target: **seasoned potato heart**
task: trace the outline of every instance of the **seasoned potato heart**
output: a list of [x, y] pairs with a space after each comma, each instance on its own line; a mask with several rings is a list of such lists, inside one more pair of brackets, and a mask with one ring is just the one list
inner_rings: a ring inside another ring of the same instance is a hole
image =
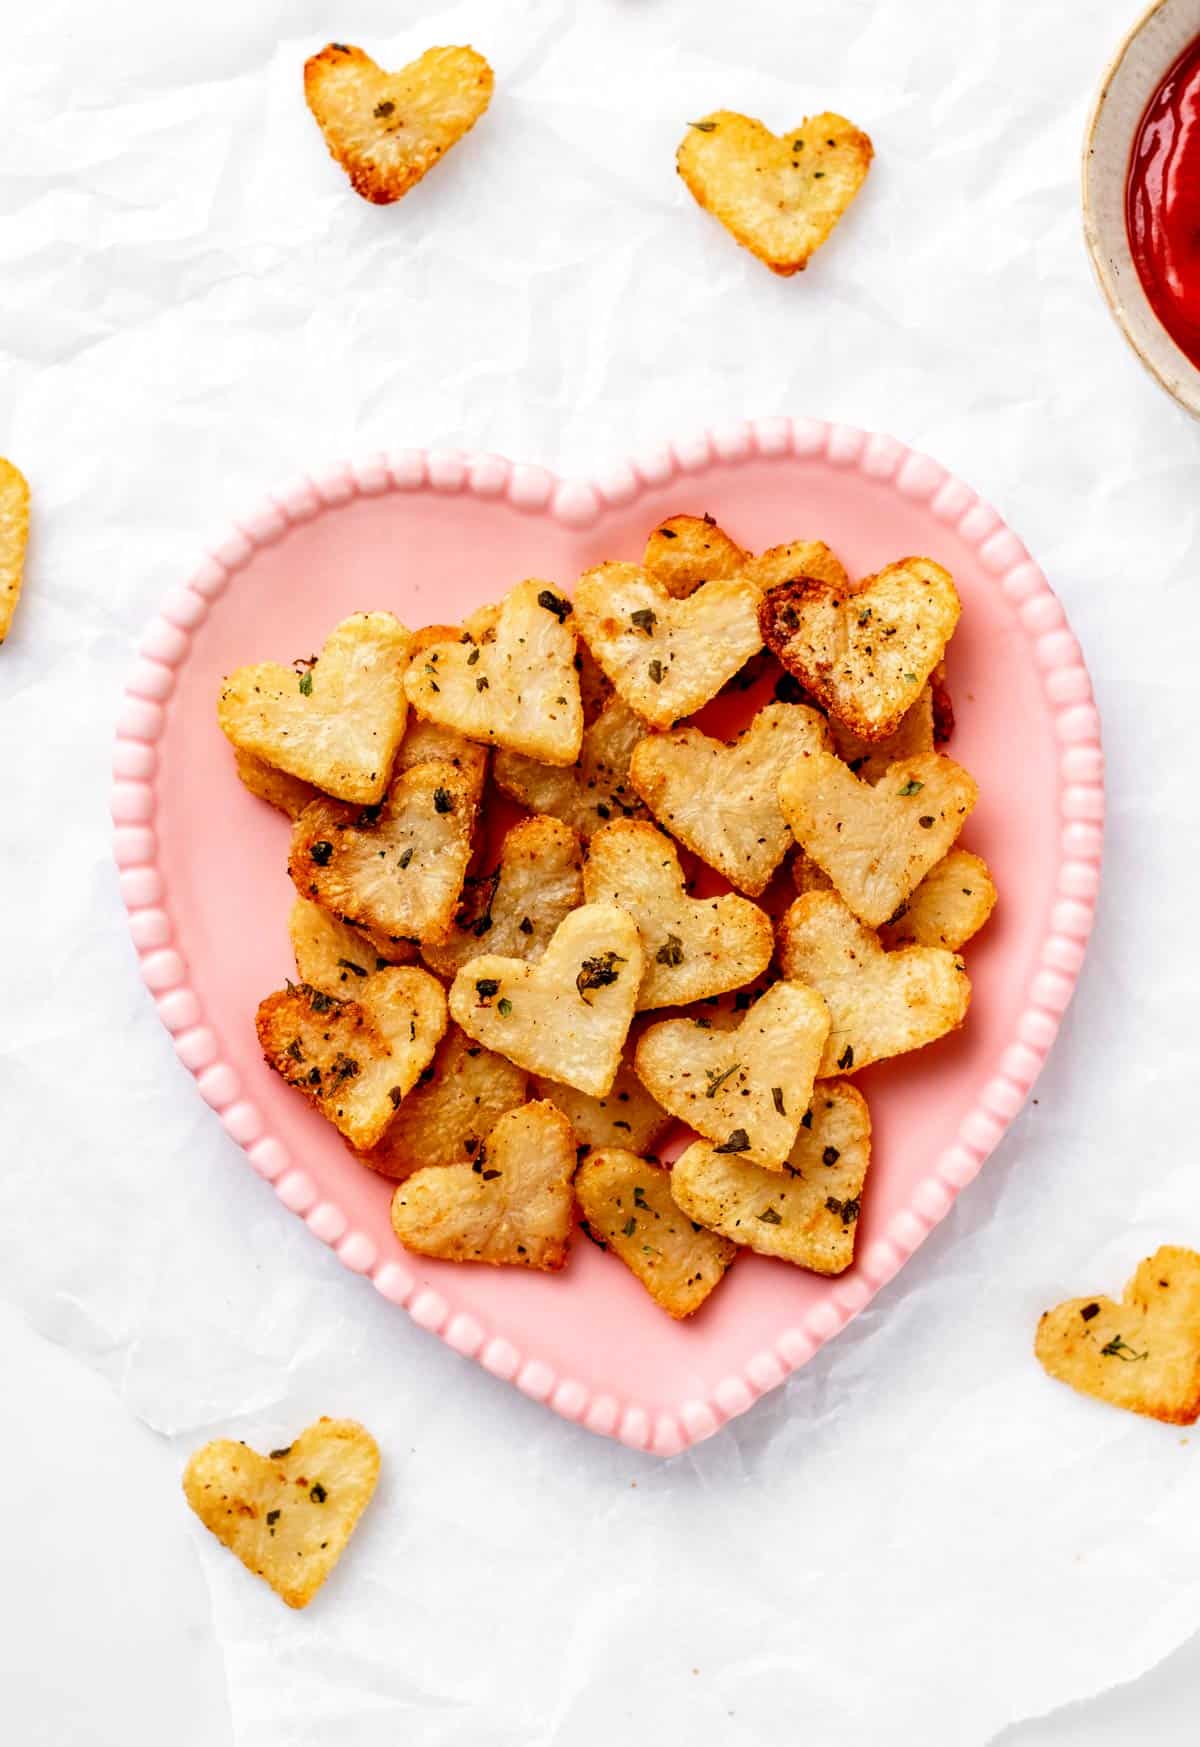
[[778, 799], [789, 828], [805, 852], [824, 871], [851, 911], [868, 926], [877, 927], [890, 919], [952, 847], [977, 799], [977, 786], [968, 773], [943, 755], [929, 752], [891, 765], [874, 786], [859, 779], [831, 753], [808, 751], [786, 767], [778, 781]]
[[382, 1175], [401, 1181], [420, 1168], [473, 1162], [480, 1147], [501, 1115], [526, 1103], [527, 1081], [523, 1070], [471, 1040], [456, 1025], [451, 1025], [416, 1085], [402, 1101], [378, 1146], [357, 1154], [360, 1161]]
[[694, 712], [713, 697], [763, 645], [757, 618], [759, 591], [738, 576], [707, 581], [685, 600], [675, 600], [663, 585], [635, 564], [608, 562], [582, 575], [573, 598], [580, 633], [616, 690], [633, 711], [654, 727], [664, 728]]
[[957, 847], [932, 869], [918, 885], [899, 916], [880, 928], [880, 940], [888, 951], [907, 945], [939, 946], [957, 952], [989, 919], [997, 898], [996, 888], [986, 865], [980, 857]]
[[355, 999], [368, 978], [394, 964], [412, 963], [417, 955], [416, 945], [407, 942], [385, 943], [386, 951], [381, 951], [373, 939], [348, 925], [312, 901], [297, 897], [289, 917], [289, 930], [299, 981], [338, 997]]
[[797, 128], [783, 135], [773, 134], [760, 120], [722, 109], [692, 123], [677, 152], [677, 169], [696, 201], [722, 223], [735, 239], [778, 274], [786, 277], [803, 270], [814, 251], [824, 243], [861, 187], [874, 154], [870, 138], [841, 116], [828, 112], [807, 119]]
[[861, 925], [835, 892], [814, 891], [798, 898], [780, 919], [777, 954], [782, 975], [806, 983], [824, 998], [832, 1023], [818, 1073], [821, 1079], [856, 1071], [875, 1061], [925, 1046], [962, 1024], [970, 1001], [970, 983], [961, 959], [942, 948], [913, 946], [885, 953], [877, 935]]
[[489, 105], [495, 80], [486, 59], [469, 47], [434, 47], [397, 73], [387, 73], [358, 47], [332, 42], [305, 63], [305, 97], [333, 158], [344, 168], [356, 192], [375, 205], [396, 202], [473, 126]]
[[571, 603], [548, 585], [535, 579], [521, 583], [504, 598], [493, 627], [477, 639], [468, 628], [454, 639], [432, 643], [417, 653], [404, 680], [410, 704], [424, 717], [475, 740], [494, 744], [550, 765], [571, 765], [580, 754], [583, 723], [579, 676], [575, 666], [575, 635], [571, 625]]
[[648, 537], [642, 561], [645, 572], [661, 584], [676, 599], [688, 598], [705, 581], [738, 576], [747, 562], [749, 556], [717, 526], [713, 518], [682, 514], [666, 519]]
[[764, 910], [734, 894], [708, 899], [690, 899], [674, 843], [653, 825], [632, 821], [615, 821], [600, 828], [591, 841], [583, 878], [587, 901], [613, 904], [633, 915], [641, 935], [646, 962], [637, 1004], [639, 1010], [688, 1003], [745, 985], [766, 969], [773, 951], [773, 928]]
[[531, 1102], [500, 1117], [472, 1163], [447, 1165], [418, 1171], [396, 1189], [391, 1210], [393, 1229], [402, 1244], [413, 1251], [443, 1259], [558, 1270], [565, 1264], [573, 1217], [572, 1179], [576, 1163], [574, 1137], [568, 1120], [548, 1102]]
[[608, 1094], [595, 1097], [541, 1076], [534, 1076], [533, 1085], [537, 1096], [553, 1103], [571, 1122], [579, 1149], [615, 1147], [643, 1154], [651, 1150], [671, 1127], [675, 1119], [658, 1104], [637, 1077], [632, 1065], [633, 1049], [628, 1046]]
[[463, 963], [477, 956], [483, 946], [490, 952], [537, 962], [561, 920], [583, 901], [580, 844], [574, 832], [555, 818], [537, 817], [520, 822], [506, 834], [495, 870], [467, 881], [463, 907], [456, 916], [454, 930], [444, 944], [423, 946], [422, 955], [429, 967], [443, 977], [452, 978]]
[[254, 1574], [262, 1577], [291, 1608], [305, 1608], [336, 1565], [376, 1487], [381, 1460], [375, 1439], [357, 1422], [321, 1417], [285, 1448], [264, 1457], [243, 1443], [227, 1439], [212, 1441], [193, 1453], [184, 1472], [183, 1488], [188, 1504], [203, 1523]]
[[763, 891], [793, 842], [792, 835], [779, 804], [778, 785], [782, 773], [800, 754], [829, 746], [828, 724], [816, 711], [800, 704], [774, 703], [759, 711], [748, 728], [731, 744], [718, 741], [691, 727], [644, 738], [634, 750], [629, 774], [634, 788], [668, 831], [742, 891], [754, 897]]
[[620, 698], [611, 697], [584, 731], [579, 759], [569, 768], [544, 764], [501, 749], [495, 756], [494, 773], [497, 787], [534, 812], [554, 816], [568, 825], [586, 841], [603, 822], [611, 818], [645, 816], [644, 808], [629, 781], [629, 767], [634, 747], [648, 732], [646, 725]]
[[801, 578], [809, 577], [821, 579], [838, 589], [850, 588], [849, 576], [840, 560], [824, 542], [799, 540], [770, 548], [757, 555], [745, 567], [745, 576], [764, 592]]
[[760, 620], [764, 641], [782, 663], [840, 722], [864, 739], [878, 742], [893, 733], [917, 700], [938, 664], [959, 620], [960, 602], [950, 573], [928, 558], [912, 557], [895, 562], [851, 591], [819, 578], [808, 577], [773, 588], [763, 598]]
[[643, 954], [636, 922], [624, 911], [605, 904], [589, 904], [574, 911], [560, 924], [540, 961], [533, 966], [515, 958], [482, 956], [461, 967], [450, 990], [450, 1014], [470, 1036], [529, 1070], [600, 1098], [609, 1093], [616, 1075], [635, 1006], [643, 969]]
[[831, 1022], [821, 995], [797, 983], [784, 982], [773, 985], [732, 1029], [711, 1029], [695, 1018], [670, 1019], [649, 1027], [637, 1044], [635, 1070], [659, 1103], [729, 1155], [772, 1169], [780, 1169], [791, 1150], [808, 1106]]
[[852, 1263], [863, 1187], [870, 1158], [870, 1121], [866, 1103], [855, 1087], [835, 1080], [816, 1086], [809, 1109], [782, 1172], [764, 1170], [737, 1157], [719, 1153], [709, 1142], [695, 1142], [673, 1165], [671, 1195], [689, 1217], [740, 1245], [828, 1276], [844, 1272]]
[[224, 683], [217, 707], [221, 729], [237, 750], [246, 752], [336, 798], [360, 804], [376, 804], [386, 791], [396, 750], [404, 731], [407, 707], [403, 680], [412, 634], [388, 612], [354, 614], [335, 629], [316, 658], [301, 664], [300, 672], [269, 662], [239, 669]]
[[1043, 1314], [1037, 1329], [1035, 1354], [1048, 1373], [1072, 1387], [1121, 1408], [1173, 1424], [1191, 1425], [1200, 1417], [1200, 1253], [1179, 1246], [1163, 1246], [1140, 1263], [1118, 1303], [1104, 1296], [1072, 1299]]
[[927, 684], [917, 701], [906, 713], [895, 730], [881, 741], [865, 740], [835, 718], [830, 718], [829, 724], [834, 748], [841, 759], [862, 781], [873, 785], [884, 775], [891, 764], [935, 750], [933, 697], [932, 686]]
[[670, 1172], [629, 1150], [614, 1148], [595, 1151], [578, 1168], [574, 1190], [590, 1237], [614, 1253], [628, 1268], [661, 1307], [678, 1320], [697, 1311], [720, 1282], [736, 1255], [736, 1245], [699, 1227], [681, 1211], [672, 1198]]

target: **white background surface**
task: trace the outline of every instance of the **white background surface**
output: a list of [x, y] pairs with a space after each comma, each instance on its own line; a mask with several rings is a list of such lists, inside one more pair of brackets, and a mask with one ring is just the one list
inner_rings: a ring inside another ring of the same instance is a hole
[[[22, 611], [0, 659], [2, 945], [7, 1016], [0, 1042], [6, 1161], [0, 1176], [0, 1496], [4, 1501], [0, 1671], [5, 1741], [61, 1747], [274, 1747], [405, 1739], [441, 1747], [590, 1747], [617, 1739], [858, 1747], [1192, 1743], [1200, 1647], [1200, 1439], [1089, 1404], [1043, 1378], [1028, 1350], [1039, 1310], [1076, 1290], [1114, 1289], [1158, 1241], [1200, 1244], [1195, 1056], [1196, 650], [1200, 436], [1126, 354], [1091, 284], [1079, 234], [1076, 167], [1084, 111], [1129, 0], [1062, 0], [1058, 6], [609, 0], [416, 6], [399, 0], [209, 0], [202, 6], [0, 0], [0, 443], [32, 480], [36, 526]], [[1092, 956], [1038, 1096], [944, 1225], [852, 1328], [720, 1438], [667, 1466], [586, 1436], [457, 1358], [343, 1270], [247, 1169], [179, 1066], [136, 975], [109, 859], [106, 808], [111, 725], [134, 638], [236, 512], [297, 471], [380, 448], [458, 443], [574, 471], [710, 422], [781, 411], [882, 427], [935, 455], [998, 505], [1047, 569], [1089, 657], [1106, 726], [1111, 805], [1106, 883]], [[177, 1485], [186, 1452], [211, 1434], [279, 1444], [321, 1410], [361, 1416], [380, 1437], [386, 1477], [353, 1546], [317, 1604], [294, 1617], [188, 1520]], [[805, 276], [778, 282], [696, 209], [673, 173], [672, 152], [687, 117], [723, 105], [781, 126], [831, 106], [870, 130], [879, 155], [860, 203]], [[368, 209], [332, 165], [301, 100], [303, 57], [334, 36], [397, 66], [433, 42], [472, 41], [494, 61], [498, 93], [481, 127], [397, 209]]]

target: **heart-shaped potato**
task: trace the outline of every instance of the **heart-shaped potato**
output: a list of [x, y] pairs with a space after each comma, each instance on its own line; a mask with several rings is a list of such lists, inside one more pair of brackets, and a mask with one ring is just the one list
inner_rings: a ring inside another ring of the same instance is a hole
[[629, 773], [634, 788], [666, 829], [740, 890], [754, 897], [762, 892], [794, 841], [780, 806], [777, 789], [782, 773], [802, 754], [829, 746], [828, 725], [819, 713], [801, 704], [773, 703], [759, 711], [747, 729], [728, 745], [691, 727], [645, 737], [634, 750]]
[[964, 1023], [970, 998], [970, 982], [960, 957], [938, 947], [912, 946], [886, 953], [875, 933], [861, 925], [835, 892], [813, 891], [796, 899], [781, 919], [778, 932], [778, 962], [783, 975], [809, 985], [824, 998], [832, 1023], [818, 1072], [819, 1079], [859, 1070], [874, 1061], [926, 1046]]
[[829, 720], [834, 749], [849, 769], [863, 781], [873, 785], [884, 775], [891, 764], [935, 750], [933, 699], [932, 685], [927, 685], [893, 732], [880, 741], [865, 740], [835, 718]]
[[436, 974], [451, 979], [464, 962], [478, 956], [482, 945], [494, 953], [537, 962], [561, 920], [583, 902], [580, 843], [574, 832], [557, 819], [539, 816], [519, 822], [505, 836], [494, 872], [465, 882], [464, 905], [446, 942], [422, 946], [422, 958]]
[[398, 774], [381, 806], [358, 810], [325, 800], [307, 807], [293, 829], [288, 869], [298, 891], [353, 925], [369, 928], [389, 937], [442, 941], [450, 935], [471, 854], [478, 796], [475, 783], [452, 764], [429, 761]]
[[572, 765], [580, 753], [583, 723], [579, 676], [575, 666], [575, 634], [569, 622], [572, 604], [546, 584], [533, 578], [517, 585], [502, 601], [495, 622], [477, 638], [468, 627], [455, 639], [432, 643], [417, 653], [404, 680], [410, 703], [423, 717], [477, 741], [493, 744], [551, 765]]
[[627, 912], [606, 904], [590, 904], [573, 911], [558, 927], [539, 963], [532, 965], [512, 957], [482, 956], [461, 967], [450, 990], [450, 1014], [471, 1037], [530, 1071], [598, 1097], [607, 1095], [613, 1085], [634, 1011], [643, 969], [643, 953], [636, 923]]
[[337, 997], [306, 984], [291, 984], [260, 1002], [255, 1027], [265, 1060], [291, 1085], [303, 1092], [357, 1149], [368, 1149], [379, 1143], [398, 1106], [429, 1063], [446, 1028], [446, 1000], [440, 984], [426, 971], [413, 967], [393, 967], [369, 977], [354, 1000]]
[[221, 1439], [206, 1444], [190, 1457], [182, 1481], [187, 1503], [203, 1523], [252, 1573], [263, 1578], [290, 1607], [300, 1609], [309, 1603], [337, 1563], [375, 1489], [381, 1460], [375, 1439], [359, 1423], [322, 1416], [288, 1446], [265, 1457], [238, 1440]]
[[527, 1078], [523, 1070], [471, 1040], [453, 1024], [438, 1045], [433, 1060], [400, 1105], [378, 1146], [356, 1155], [362, 1163], [384, 1176], [401, 1181], [422, 1168], [471, 1162], [501, 1116], [527, 1102]]
[[638, 1078], [632, 1064], [633, 1050], [629, 1043], [609, 1092], [597, 1098], [539, 1075], [532, 1078], [536, 1096], [551, 1101], [571, 1122], [578, 1148], [584, 1151], [594, 1148], [615, 1147], [642, 1155], [651, 1152], [676, 1120], [657, 1103]]
[[819, 1084], [782, 1172], [769, 1171], [717, 1151], [706, 1141], [695, 1142], [673, 1165], [671, 1194], [688, 1217], [741, 1245], [822, 1274], [842, 1274], [852, 1263], [863, 1187], [870, 1159], [870, 1120], [866, 1102], [855, 1087], [837, 1080]]
[[487, 748], [469, 740], [454, 730], [410, 713], [404, 735], [397, 752], [393, 767], [393, 778], [422, 764], [435, 763], [450, 763], [459, 771], [476, 803], [480, 800], [487, 774], [490, 753]]
[[548, 1102], [531, 1102], [500, 1117], [471, 1163], [446, 1165], [417, 1171], [396, 1189], [390, 1215], [396, 1236], [407, 1249], [442, 1259], [559, 1270], [565, 1264], [573, 1219], [572, 1180], [576, 1164], [574, 1137], [568, 1120]]
[[397, 73], [387, 73], [358, 47], [332, 42], [305, 63], [304, 80], [306, 101], [323, 134], [331, 155], [345, 170], [356, 192], [371, 203], [386, 204], [399, 200], [472, 127], [489, 106], [494, 83], [492, 70], [485, 58], [469, 47], [433, 47]]
[[373, 938], [349, 926], [311, 900], [296, 897], [289, 918], [289, 930], [299, 981], [340, 998], [356, 999], [368, 979], [393, 964], [412, 963], [418, 950], [411, 942], [385, 943], [387, 954], [381, 950]]
[[355, 614], [337, 626], [318, 656], [299, 664], [301, 671], [271, 662], [240, 668], [225, 681], [218, 702], [218, 722], [235, 749], [248, 753], [340, 800], [362, 804], [376, 804], [385, 793], [406, 720], [404, 676], [412, 635], [390, 612]]
[[257, 756], [242, 749], [235, 749], [235, 764], [238, 777], [247, 790], [293, 820], [313, 801], [321, 798], [321, 793], [315, 786], [276, 768]]
[[831, 1022], [821, 995], [797, 982], [774, 983], [735, 1027], [711, 1030], [703, 1018], [670, 1019], [648, 1027], [638, 1043], [634, 1062], [638, 1075], [660, 1104], [717, 1146], [717, 1151], [771, 1169], [780, 1170], [792, 1149], [809, 1102]]
[[746, 985], [767, 968], [774, 949], [773, 927], [764, 910], [735, 894], [691, 900], [674, 844], [655, 825], [622, 819], [603, 826], [592, 838], [583, 877], [587, 902], [612, 903], [632, 915], [640, 931], [646, 963], [637, 1002], [638, 1010], [684, 1004]]
[[1178, 1246], [1163, 1246], [1139, 1264], [1119, 1303], [1103, 1296], [1072, 1299], [1043, 1314], [1038, 1325], [1034, 1352], [1047, 1373], [1076, 1389], [1127, 1410], [1173, 1424], [1191, 1425], [1200, 1417], [1200, 1253]]
[[758, 623], [759, 591], [738, 575], [705, 582], [686, 599], [675, 600], [664, 585], [636, 565], [609, 561], [583, 574], [573, 596], [578, 629], [600, 666], [627, 705], [653, 727], [665, 728], [696, 711], [722, 688], [763, 645]]
[[956, 953], [986, 924], [996, 903], [997, 891], [985, 861], [974, 854], [956, 847], [925, 876], [899, 914], [879, 930], [881, 942], [888, 951], [907, 945], [940, 946]]
[[554, 816], [572, 828], [585, 842], [606, 819], [624, 817], [644, 817], [644, 809], [628, 780], [632, 750], [648, 731], [645, 723], [619, 698], [611, 696], [595, 719], [583, 732], [580, 755], [572, 767], [550, 766], [502, 749], [495, 754], [494, 775], [498, 787], [532, 812]]
[[665, 519], [648, 537], [642, 562], [645, 572], [664, 587], [674, 599], [688, 598], [703, 583], [719, 578], [736, 577], [750, 558], [706, 513], [703, 517], [681, 514]]
[[864, 782], [835, 756], [821, 750], [804, 753], [784, 770], [778, 781], [778, 799], [789, 828], [807, 856], [823, 870], [853, 913], [870, 927], [878, 927], [893, 917], [929, 872], [947, 855], [974, 805], [979, 790], [968, 773], [942, 754], [928, 753], [894, 763], [875, 785]]
[[658, 1304], [676, 1319], [685, 1319], [699, 1309], [724, 1276], [737, 1254], [735, 1244], [698, 1226], [679, 1209], [672, 1197], [670, 1172], [624, 1148], [595, 1150], [577, 1169], [574, 1190], [589, 1237], [611, 1251], [625, 1264]]
[[870, 138], [842, 116], [827, 112], [807, 119], [797, 128], [783, 135], [773, 134], [760, 120], [722, 109], [692, 123], [677, 152], [677, 170], [697, 202], [721, 222], [735, 239], [778, 274], [786, 277], [804, 269], [813, 252], [824, 243], [860, 189], [874, 155]]
[[851, 591], [821, 578], [807, 577], [772, 588], [763, 596], [760, 620], [763, 640], [784, 666], [836, 718], [863, 739], [877, 742], [893, 734], [938, 665], [958, 622], [961, 604], [951, 575], [929, 558], [909, 557], [892, 564]]
[[781, 585], [808, 577], [821, 579], [836, 589], [847, 589], [850, 585], [849, 577], [840, 560], [824, 542], [817, 540], [798, 540], [767, 549], [750, 560], [745, 567], [745, 575], [764, 593]]
[[11, 624], [21, 589], [29, 526], [29, 487], [22, 473], [7, 459], [0, 457], [0, 645], [4, 642]]

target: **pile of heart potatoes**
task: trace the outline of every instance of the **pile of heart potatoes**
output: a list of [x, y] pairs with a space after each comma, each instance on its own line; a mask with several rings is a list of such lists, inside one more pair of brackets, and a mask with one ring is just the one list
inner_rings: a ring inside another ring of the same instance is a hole
[[[978, 792], [970, 775], [936, 748], [953, 726], [940, 663], [961, 611], [952, 577], [930, 558], [906, 557], [856, 585], [822, 541], [795, 541], [752, 557], [706, 516], [676, 515], [652, 530], [641, 563], [603, 562], [580, 577], [572, 598], [541, 580], [526, 580], [461, 623], [410, 631], [388, 612], [358, 613], [335, 628], [318, 657], [241, 668], [223, 683], [218, 714], [246, 787], [291, 815], [292, 938], [297, 978], [259, 1004], [256, 1028], [267, 1063], [320, 1110], [365, 1165], [396, 1181], [391, 1223], [404, 1247], [447, 1260], [562, 1269], [578, 1207], [586, 1235], [614, 1253], [673, 1317], [691, 1315], [744, 1248], [828, 1275], [850, 1266], [870, 1154], [870, 1112], [851, 1076], [874, 1061], [926, 1046], [964, 1023], [971, 987], [959, 950], [990, 916], [996, 890], [981, 858], [955, 846]], [[688, 722], [726, 688], [770, 690], [774, 693], [730, 743]], [[505, 834], [494, 868], [481, 865], [491, 784], [528, 813]], [[789, 856], [795, 895], [776, 922], [762, 898]], [[697, 1136], [668, 1168], [653, 1155], [677, 1121]]]

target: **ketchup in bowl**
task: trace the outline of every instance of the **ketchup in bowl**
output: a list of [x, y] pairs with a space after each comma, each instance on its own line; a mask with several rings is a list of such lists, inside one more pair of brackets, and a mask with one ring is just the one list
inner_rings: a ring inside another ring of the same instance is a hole
[[1132, 146], [1126, 188], [1126, 223], [1132, 256], [1147, 297], [1163, 326], [1192, 363], [1200, 367], [1200, 42], [1198, 38], [1168, 72], [1146, 108]]

